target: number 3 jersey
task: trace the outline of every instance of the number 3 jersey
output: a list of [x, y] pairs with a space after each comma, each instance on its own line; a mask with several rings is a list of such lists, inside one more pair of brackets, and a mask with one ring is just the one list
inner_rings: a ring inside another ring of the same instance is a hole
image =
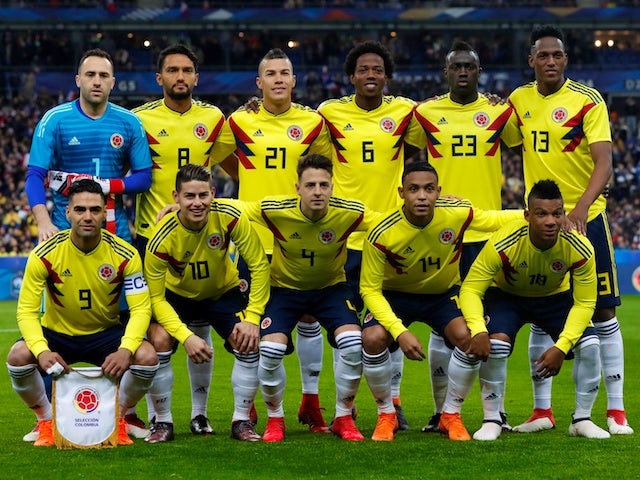
[[[214, 148], [216, 159], [221, 161], [234, 151], [239, 161], [238, 167], [239, 187], [238, 198], [243, 201], [259, 201], [269, 195], [288, 195], [295, 194], [295, 184], [297, 180], [297, 167], [298, 159], [308, 153], [316, 153], [331, 157], [331, 148], [328, 134], [321, 116], [313, 109], [294, 103], [286, 112], [276, 115], [267, 111], [261, 102], [258, 113], [239, 110], [230, 115]], [[273, 241], [271, 234], [259, 224], [256, 229], [267, 252], [271, 252]]]
[[252, 276], [252, 282], [247, 309], [247, 321], [258, 324], [268, 298], [269, 290], [269, 266], [266, 255], [255, 232], [252, 228], [247, 217], [230, 201], [216, 200], [211, 205], [207, 224], [198, 231], [188, 229], [179, 221], [178, 212], [174, 212], [163, 218], [154, 231], [147, 245], [144, 266], [150, 292], [154, 317], [162, 324], [169, 333], [182, 343], [191, 333], [181, 321], [165, 297], [166, 288], [183, 297], [195, 300], [217, 299], [230, 289], [239, 285], [238, 270], [229, 255], [230, 242], [233, 241], [249, 268]]
[[152, 182], [150, 190], [137, 195], [136, 204], [136, 219], [135, 224], [137, 234], [149, 238], [155, 225], [158, 212], [167, 205], [174, 203], [172, 192], [175, 187], [176, 174], [181, 166], [191, 163], [210, 167], [223, 159], [211, 160], [212, 147], [225, 122], [224, 116], [218, 107], [195, 100], [188, 111], [182, 114], [168, 108], [162, 99], [147, 103], [133, 110], [141, 121], [145, 129], [153, 163], [152, 172]]
[[[105, 230], [101, 231], [102, 238], [98, 246], [88, 253], [84, 253], [74, 245], [70, 237], [70, 230], [63, 230], [47, 241], [36, 246], [29, 256], [18, 302], [17, 319], [21, 332], [31, 351], [36, 357], [48, 348], [40, 325], [59, 333], [74, 336], [94, 334], [120, 324], [120, 297], [125, 294], [131, 315], [120, 346], [135, 352], [141, 343], [148, 327], [151, 314], [149, 291], [142, 273], [142, 263], [139, 255], [133, 246]], [[40, 318], [43, 290], [46, 290], [44, 315]]]

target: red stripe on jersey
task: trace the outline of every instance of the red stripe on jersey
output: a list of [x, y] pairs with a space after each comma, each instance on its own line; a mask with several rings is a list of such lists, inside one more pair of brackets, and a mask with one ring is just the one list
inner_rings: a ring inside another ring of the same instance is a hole
[[263, 212], [262, 210], [261, 215], [265, 221], [269, 229], [274, 235], [274, 237], [281, 241], [285, 242], [287, 241], [283, 234], [279, 231], [279, 230], [270, 220], [267, 215], [264, 211]]
[[582, 266], [586, 263], [587, 263], [587, 259], [585, 258], [584, 258], [580, 260], [571, 265], [570, 270], [573, 270], [578, 268]]
[[360, 214], [360, 215], [351, 225], [340, 238], [338, 241], [341, 242], [347, 239], [350, 234], [355, 230], [362, 221], [364, 216], [364, 214]]
[[164, 261], [168, 263], [170, 267], [180, 274], [184, 271], [187, 262], [180, 261], [177, 259], [165, 253], [156, 251], [152, 254]]
[[253, 144], [254, 142], [236, 123], [233, 118], [229, 118], [229, 124], [236, 141], [236, 153], [240, 162], [245, 169], [257, 169], [247, 157], [256, 155], [248, 148], [248, 144]]
[[146, 135], [149, 145], [158, 144], [160, 144], [161, 143], [157, 140], [151, 135], [150, 135], [148, 131], [145, 131]]
[[509, 99], [508, 103], [512, 108], [516, 116], [518, 124], [518, 126], [523, 126], [523, 123], [521, 118], [517, 111], [514, 107], [511, 101]]
[[570, 152], [576, 149], [585, 137], [585, 134], [583, 128], [583, 123], [585, 115], [595, 106], [594, 102], [586, 105], [573, 117], [563, 124], [563, 127], [571, 127], [570, 131], [561, 138], [564, 140], [570, 140], [570, 142], [564, 147], [563, 152]]
[[215, 142], [215, 141], [221, 130], [224, 124], [224, 117], [221, 117], [209, 136], [206, 141], [209, 142]]
[[440, 142], [435, 138], [434, 133], [439, 133], [440, 131], [436, 126], [425, 117], [415, 110], [415, 116], [417, 120], [423, 128], [425, 132], [427, 140], [427, 147], [429, 154], [430, 158], [441, 158], [442, 156], [435, 147], [436, 145], [440, 145]]
[[62, 303], [59, 298], [59, 296], [63, 296], [59, 289], [54, 284], [63, 284], [63, 282], [58, 274], [54, 271], [51, 263], [45, 258], [41, 257], [40, 259], [44, 265], [48, 273], [46, 282], [48, 291], [52, 300], [53, 300], [55, 304], [59, 306], [64, 307]]
[[502, 262], [502, 269], [505, 280], [509, 285], [514, 285], [515, 281], [514, 274], [517, 274], [517, 272], [511, 264], [508, 256], [503, 251], [499, 251], [499, 255]]
[[310, 145], [318, 136], [321, 133], [324, 126], [324, 122], [320, 121], [318, 124], [307, 137], [303, 139], [302, 144], [306, 145]]
[[405, 260], [405, 257], [399, 256], [401, 255], [396, 254], [389, 250], [383, 245], [378, 243], [375, 243], [372, 245], [385, 254], [387, 262], [396, 270], [396, 273], [400, 275], [404, 273], [403, 270], [404, 265], [399, 260]]
[[456, 252], [449, 264], [452, 264], [458, 261], [461, 255], [462, 251], [462, 246], [464, 233], [470, 224], [473, 219], [474, 214], [472, 208], [470, 208], [468, 216], [461, 228], [455, 243], [454, 251]]
[[124, 283], [124, 269], [128, 264], [130, 260], [125, 260], [119, 265], [117, 273], [114, 277], [109, 283], [111, 284], [115, 284], [115, 288], [108, 294], [115, 296], [112, 300], [108, 305], [113, 305], [119, 303], [122, 290]]
[[331, 141], [334, 147], [338, 161], [341, 163], [348, 163], [347, 160], [342, 153], [342, 151], [346, 150], [344, 146], [342, 146], [338, 140], [340, 138], [345, 138], [345, 136], [328, 120], [323, 116], [331, 137]]

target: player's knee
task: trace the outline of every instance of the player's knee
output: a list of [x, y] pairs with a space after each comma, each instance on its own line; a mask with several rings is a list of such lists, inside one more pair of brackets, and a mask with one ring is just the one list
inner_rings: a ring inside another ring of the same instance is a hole
[[161, 325], [157, 324], [151, 324], [148, 330], [147, 335], [148, 340], [156, 351], [168, 351], [173, 349], [174, 344], [174, 340]]
[[378, 354], [385, 350], [390, 344], [390, 337], [387, 331], [381, 325], [376, 325], [363, 329], [362, 334], [362, 345], [367, 354], [374, 355]]
[[37, 363], [37, 361], [34, 356], [28, 348], [25, 341], [22, 340], [15, 343], [10, 350], [7, 359], [7, 364], [14, 366], [22, 366]]
[[152, 345], [147, 341], [143, 341], [141, 345], [137, 350], [135, 354], [132, 362], [138, 365], [149, 366], [157, 365], [159, 361], [156, 351]]

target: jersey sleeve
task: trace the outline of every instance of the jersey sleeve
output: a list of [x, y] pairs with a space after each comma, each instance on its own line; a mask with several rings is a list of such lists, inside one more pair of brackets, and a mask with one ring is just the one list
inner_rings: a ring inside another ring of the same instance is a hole
[[317, 136], [313, 141], [309, 149], [310, 153], [320, 154], [328, 158], [332, 159], [332, 146], [331, 139], [328, 128], [325, 123], [324, 119], [321, 116], [321, 129]]
[[42, 295], [45, 289], [47, 277], [47, 273], [46, 269], [37, 256], [32, 252], [28, 259], [18, 300], [17, 311], [17, 321], [20, 332], [26, 343], [29, 349], [36, 358], [43, 352], [50, 349], [44, 336], [40, 320], [40, 311], [42, 303]]
[[269, 296], [270, 286], [270, 267], [260, 239], [249, 223], [249, 218], [243, 213], [239, 218], [231, 233], [231, 237], [239, 252], [243, 259], [247, 263], [251, 276], [251, 286], [244, 320], [259, 326], [261, 317], [264, 312]]
[[504, 210], [484, 210], [473, 208], [473, 218], [470, 225], [475, 231], [492, 232], [497, 231], [506, 224], [512, 221], [523, 218], [524, 212], [523, 210], [514, 209]]
[[210, 158], [212, 159], [214, 164], [217, 164], [223, 161], [231, 154], [235, 151], [236, 147], [235, 137], [227, 120], [222, 127], [218, 136], [214, 144]]
[[606, 142], [611, 142], [611, 132], [609, 120], [609, 115], [606, 104], [602, 99], [585, 115], [583, 126], [586, 137], [589, 144], [605, 141]]
[[423, 128], [418, 121], [415, 115], [415, 107], [404, 139], [405, 144], [411, 145], [417, 147], [421, 150], [425, 148], [426, 144], [426, 139]]
[[490, 240], [485, 245], [474, 261], [465, 279], [462, 284], [459, 295], [460, 307], [472, 337], [480, 333], [488, 331], [486, 327], [484, 316], [484, 307], [482, 301], [486, 291], [492, 283], [501, 266], [500, 258], [493, 244]]
[[149, 326], [151, 315], [151, 307], [149, 293], [149, 289], [142, 272], [142, 262], [140, 256], [136, 253], [126, 267], [124, 273], [124, 284], [123, 288], [125, 293], [130, 312], [130, 317], [125, 329], [124, 334], [122, 338], [120, 347], [129, 350], [133, 355], [140, 346], [147, 331]]
[[[157, 322], [161, 324], [169, 334], [183, 344], [186, 339], [193, 334], [186, 324], [182, 322], [177, 313], [166, 299], [165, 295], [166, 287], [166, 283], [165, 279], [168, 269], [168, 256], [163, 255], [161, 248], [152, 253], [148, 248], [145, 255], [144, 268], [145, 276], [148, 284], [152, 313]], [[152, 243], [150, 239], [148, 245]]]
[[572, 289], [574, 301], [566, 320], [564, 328], [560, 334], [555, 346], [561, 350], [566, 354], [578, 341], [586, 329], [590, 324], [595, 309], [597, 296], [597, 279], [594, 255], [591, 255], [587, 262], [572, 271]]
[[505, 125], [501, 135], [501, 141], [509, 147], [514, 146], [520, 145], [522, 142], [522, 137], [520, 131], [518, 127], [517, 117], [514, 110], [512, 106], [509, 106], [511, 113]]
[[384, 276], [385, 261], [385, 254], [368, 241], [365, 241], [363, 246], [360, 285], [360, 293], [367, 308], [374, 316], [377, 320], [392, 336], [395, 339], [407, 329], [403, 324], [401, 319], [396, 316], [387, 300], [382, 293], [382, 288]]
[[129, 160], [131, 170], [134, 172], [152, 168], [152, 163], [149, 146], [144, 128], [140, 120], [136, 116], [132, 116], [132, 143]]
[[55, 121], [46, 114], [37, 126], [33, 136], [28, 163], [28, 166], [36, 166], [48, 170], [54, 157], [55, 146], [57, 131]]

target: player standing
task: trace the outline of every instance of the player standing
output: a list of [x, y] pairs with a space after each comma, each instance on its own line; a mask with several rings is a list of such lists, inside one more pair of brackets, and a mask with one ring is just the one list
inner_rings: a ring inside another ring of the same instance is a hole
[[[151, 185], [150, 190], [138, 194], [136, 201], [136, 243], [143, 258], [145, 249], [156, 222], [158, 212], [173, 201], [172, 192], [177, 172], [181, 166], [191, 163], [211, 168], [214, 161], [211, 155], [214, 143], [225, 122], [224, 115], [217, 106], [193, 99], [193, 91], [198, 82], [198, 58], [190, 48], [181, 44], [174, 44], [162, 50], [158, 56], [156, 80], [163, 90], [163, 98], [141, 105], [133, 110], [145, 128], [153, 162]], [[214, 433], [207, 417], [207, 407], [213, 362], [194, 363], [188, 356], [187, 363], [191, 388], [192, 411], [190, 428], [192, 433], [204, 435]], [[170, 363], [163, 362], [152, 387], [152, 394], [167, 388], [173, 376]], [[202, 325], [190, 324], [191, 330], [211, 345], [210, 325], [206, 322]], [[165, 352], [169, 350], [169, 345], [156, 344], [159, 339], [150, 338], [157, 351]], [[149, 405], [149, 420], [151, 424], [154, 413], [153, 405]]]
[[[323, 102], [317, 109], [327, 122], [333, 146], [335, 192], [337, 197], [358, 199], [375, 211], [383, 212], [395, 207], [399, 201], [396, 191], [404, 166], [404, 161], [418, 151], [417, 147], [421, 133], [420, 126], [413, 117], [414, 102], [408, 98], [385, 95], [384, 91], [394, 72], [394, 64], [390, 52], [378, 42], [368, 41], [355, 46], [346, 56], [344, 70], [355, 89], [355, 94]], [[346, 267], [347, 280], [353, 291], [357, 310], [363, 309], [359, 293], [360, 266], [365, 232], [357, 232], [350, 236], [348, 243], [348, 257]], [[403, 355], [397, 349], [392, 353], [393, 363], [393, 391], [394, 403], [402, 430], [409, 428], [400, 403], [400, 384], [402, 375]]]
[[[58, 232], [47, 241], [39, 244], [29, 255], [18, 303], [17, 318], [22, 337], [12, 348], [6, 361], [14, 390], [37, 416], [39, 427], [35, 446], [51, 446], [55, 444], [52, 429], [52, 408], [46, 394], [43, 380], [38, 370], [45, 372], [56, 364], [68, 373], [71, 364], [82, 361], [101, 366], [105, 374], [120, 379], [119, 401], [121, 415], [138, 402], [149, 388], [158, 367], [158, 358], [151, 344], [143, 339], [149, 323], [151, 312], [148, 288], [143, 277], [141, 260], [135, 249], [123, 240], [101, 228], [106, 216], [105, 197], [99, 184], [89, 179], [82, 179], [72, 184], [68, 191], [66, 215], [72, 229]], [[119, 313], [120, 297], [124, 292], [131, 312], [126, 328], [122, 325]], [[119, 425], [118, 444], [130, 444], [125, 421], [121, 417]], [[41, 315], [42, 296], [45, 290], [45, 312]]]
[[[515, 90], [508, 99], [516, 112], [522, 138], [524, 181], [528, 192], [536, 181], [550, 178], [556, 181], [563, 195], [568, 213], [564, 229], [575, 228], [589, 239], [595, 249], [598, 284], [598, 296], [593, 322], [599, 336], [603, 375], [607, 392], [607, 417], [609, 432], [613, 434], [629, 434], [634, 432], [627, 422], [623, 399], [624, 371], [624, 346], [615, 308], [621, 304], [611, 237], [606, 212], [606, 200], [602, 194], [612, 174], [611, 136], [607, 106], [599, 92], [565, 77], [564, 72], [568, 62], [562, 31], [556, 27], [546, 25], [533, 30], [530, 43], [529, 66], [534, 69], [536, 80]], [[551, 380], [538, 377], [532, 364], [532, 377], [534, 389], [534, 412], [528, 421], [513, 430], [528, 432], [553, 428], [554, 422], [551, 406]], [[550, 338], [532, 326], [530, 338], [530, 360], [535, 360], [550, 344]]]

